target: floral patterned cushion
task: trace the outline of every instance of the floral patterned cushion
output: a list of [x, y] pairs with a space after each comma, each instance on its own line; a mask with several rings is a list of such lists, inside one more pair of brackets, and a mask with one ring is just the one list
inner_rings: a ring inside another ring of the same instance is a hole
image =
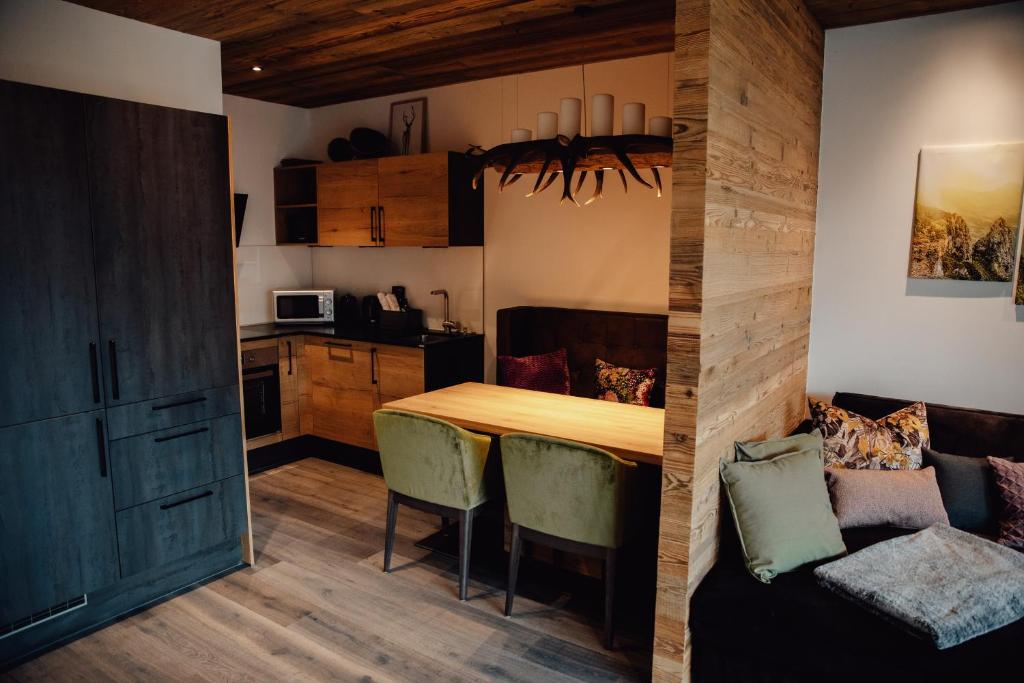
[[600, 359], [596, 359], [597, 386], [596, 397], [600, 399], [616, 402], [645, 406], [649, 406], [651, 392], [654, 386], [656, 374], [656, 369], [652, 368], [643, 370], [638, 370], [614, 366]]
[[852, 412], [821, 402], [811, 402], [810, 407], [812, 422], [824, 435], [824, 459], [827, 467], [858, 469], [903, 470], [920, 469], [922, 461], [922, 448], [930, 446], [926, 407], [923, 402], [918, 402], [875, 421]]

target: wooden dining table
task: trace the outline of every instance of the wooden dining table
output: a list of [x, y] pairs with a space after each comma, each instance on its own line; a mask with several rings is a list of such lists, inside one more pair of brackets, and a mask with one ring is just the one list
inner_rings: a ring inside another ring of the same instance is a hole
[[464, 383], [385, 403], [384, 408], [409, 411], [445, 420], [469, 430], [494, 435], [523, 432], [565, 439], [599, 447], [628, 460], [660, 466], [662, 462], [664, 435], [664, 409], [479, 383]]

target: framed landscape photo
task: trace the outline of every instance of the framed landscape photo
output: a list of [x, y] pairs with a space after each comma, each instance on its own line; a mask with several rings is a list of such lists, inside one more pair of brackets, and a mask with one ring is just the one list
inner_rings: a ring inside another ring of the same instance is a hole
[[[925, 147], [920, 152], [909, 269], [910, 278], [1011, 282], [1017, 269], [1014, 262], [1021, 216], [1022, 195], [1024, 191], [1024, 143], [1011, 143], [946, 147]], [[1023, 294], [1018, 286], [1018, 298]]]
[[415, 99], [393, 102], [390, 109], [389, 134], [389, 146], [392, 153], [400, 155], [417, 154], [425, 153], [427, 149], [426, 141], [427, 101], [425, 97]]

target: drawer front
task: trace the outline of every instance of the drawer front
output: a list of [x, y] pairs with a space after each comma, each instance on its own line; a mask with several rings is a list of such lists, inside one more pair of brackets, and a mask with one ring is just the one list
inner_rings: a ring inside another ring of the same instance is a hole
[[243, 452], [240, 415], [234, 414], [114, 441], [110, 445], [110, 451], [115, 507], [119, 510], [240, 474], [243, 468]]
[[307, 343], [305, 349], [312, 386], [341, 390], [351, 389], [366, 390], [371, 389], [374, 370], [371, 365], [371, 346], [360, 342], [343, 342], [328, 341], [319, 343]]
[[229, 386], [182, 394], [115, 407], [107, 409], [109, 438], [114, 440], [178, 426], [225, 415], [240, 412], [238, 385]]
[[120, 557], [121, 575], [125, 577], [175, 561], [240, 535], [245, 530], [245, 496], [243, 476], [239, 475], [222, 481], [189, 490], [116, 513]]

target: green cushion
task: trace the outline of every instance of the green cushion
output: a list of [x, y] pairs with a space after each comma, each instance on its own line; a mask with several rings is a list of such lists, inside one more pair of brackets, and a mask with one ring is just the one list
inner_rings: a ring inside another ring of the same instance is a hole
[[735, 445], [736, 461], [746, 462], [768, 460], [781, 455], [806, 450], [816, 450], [821, 454], [823, 447], [823, 438], [819, 429], [814, 429], [810, 433], [793, 435], [785, 438], [754, 442], [737, 442]]
[[819, 452], [813, 448], [757, 462], [721, 462], [720, 471], [748, 569], [760, 582], [769, 583], [777, 574], [789, 571], [809, 562], [838, 556], [846, 552], [839, 525], [830, 503]]
[[487, 467], [490, 437], [472, 433], [445, 421], [405, 411], [382, 409], [373, 414], [384, 479], [389, 489], [416, 499], [464, 510], [473, 508], [488, 500], [488, 485]]
[[508, 434], [501, 437], [501, 453], [510, 522], [560, 538], [615, 549], [622, 544], [627, 506], [628, 472], [637, 465], [623, 460], [604, 450], [574, 442], [531, 434]]

